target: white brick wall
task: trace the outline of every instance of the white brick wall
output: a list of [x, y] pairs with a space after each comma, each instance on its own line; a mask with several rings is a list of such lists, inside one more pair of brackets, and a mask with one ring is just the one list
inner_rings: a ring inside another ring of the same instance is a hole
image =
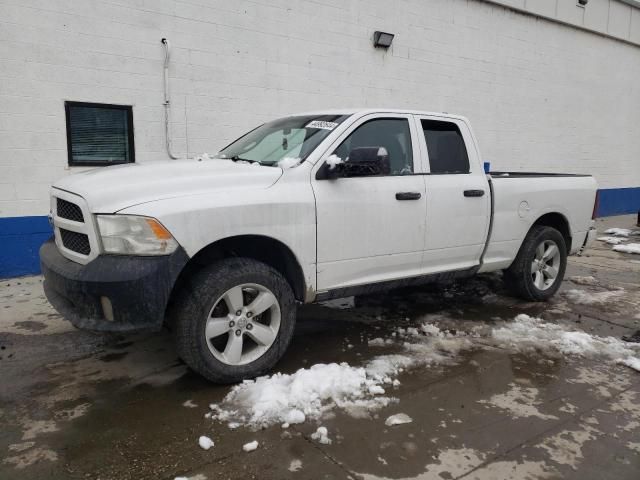
[[[81, 169], [67, 167], [64, 100], [133, 105], [136, 159], [141, 162], [168, 158], [164, 150], [162, 92], [163, 36], [171, 40], [172, 124], [174, 151], [188, 155], [215, 150], [261, 121], [296, 111], [354, 106], [390, 106], [462, 113], [472, 120], [485, 157], [497, 169], [585, 172], [595, 174], [602, 187], [640, 186], [640, 47], [544, 20], [477, 0], [316, 0], [310, 1], [107, 0], [0, 0], [0, 216], [44, 215], [48, 210], [47, 187], [57, 178]], [[377, 29], [397, 34], [389, 52], [373, 49], [370, 36]], [[598, 20], [622, 30], [621, 9], [611, 17]], [[640, 23], [636, 10], [624, 4], [635, 16], [627, 18], [627, 30]], [[586, 11], [603, 0], [591, 0]]]

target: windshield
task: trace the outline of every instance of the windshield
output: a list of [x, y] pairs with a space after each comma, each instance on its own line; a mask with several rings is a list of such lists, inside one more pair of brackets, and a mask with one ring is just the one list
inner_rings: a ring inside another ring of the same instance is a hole
[[266, 165], [292, 166], [304, 160], [340, 123], [350, 115], [315, 115], [313, 116], [295, 116], [283, 118], [266, 123], [251, 131], [226, 147], [217, 154], [216, 158], [255, 162]]

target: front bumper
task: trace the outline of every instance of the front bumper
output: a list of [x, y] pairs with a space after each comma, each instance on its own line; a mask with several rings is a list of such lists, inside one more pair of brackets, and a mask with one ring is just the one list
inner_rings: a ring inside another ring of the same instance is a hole
[[169, 297], [178, 275], [188, 260], [188, 256], [180, 246], [173, 254], [165, 256], [135, 256], [101, 255], [85, 265], [74, 262], [61, 255], [52, 238], [40, 247], [40, 258], [46, 296], [53, 307], [78, 328], [102, 331], [128, 331], [146, 329], [157, 330], [162, 327], [165, 311]]

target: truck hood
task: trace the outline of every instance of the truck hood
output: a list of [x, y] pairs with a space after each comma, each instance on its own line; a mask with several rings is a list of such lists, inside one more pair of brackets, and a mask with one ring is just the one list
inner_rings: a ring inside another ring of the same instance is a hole
[[56, 182], [53, 187], [79, 195], [87, 201], [90, 211], [94, 213], [113, 213], [128, 207], [157, 200], [239, 189], [256, 188], [267, 188], [275, 183], [284, 171], [280, 168], [215, 159], [199, 161], [194, 159], [153, 162], [142, 164], [128, 164], [101, 168], [68, 176]]

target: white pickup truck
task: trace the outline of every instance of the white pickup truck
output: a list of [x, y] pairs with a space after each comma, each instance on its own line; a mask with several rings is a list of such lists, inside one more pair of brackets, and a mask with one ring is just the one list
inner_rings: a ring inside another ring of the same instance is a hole
[[594, 236], [593, 210], [596, 199], [596, 181], [589, 175], [485, 172], [478, 146], [468, 121], [459, 115], [382, 109], [321, 112], [295, 115], [265, 123], [236, 140], [213, 157], [116, 166], [65, 177], [51, 188], [51, 215], [56, 235], [39, 250], [48, 300], [76, 326], [88, 329], [118, 331], [160, 328], [167, 323], [175, 334], [179, 356], [193, 369], [214, 382], [232, 382], [266, 373], [282, 357], [293, 335], [297, 304], [391, 289], [395, 287], [452, 279], [503, 269], [508, 286], [523, 299], [541, 301], [555, 294], [564, 276], [567, 255], [578, 253]]

